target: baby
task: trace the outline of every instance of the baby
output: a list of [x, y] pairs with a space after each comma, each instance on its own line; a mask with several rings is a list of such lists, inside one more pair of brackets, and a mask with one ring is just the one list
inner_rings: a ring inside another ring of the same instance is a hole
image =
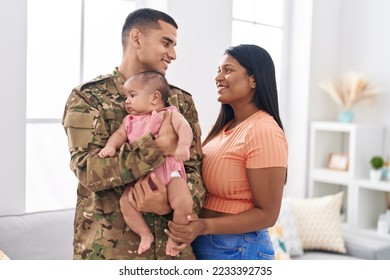
[[[157, 72], [153, 71], [146, 71], [129, 78], [124, 84], [123, 89], [127, 99], [125, 102], [126, 109], [129, 114], [124, 118], [120, 127], [111, 136], [108, 140], [104, 148], [99, 152], [99, 157], [103, 158], [108, 157], [113, 157], [118, 149], [127, 141], [131, 142], [138, 139], [148, 133], [158, 137], [158, 133], [161, 126], [165, 111], [172, 111], [171, 123], [178, 136], [178, 144], [174, 156], [166, 156], [163, 164], [153, 170], [156, 176], [167, 186], [168, 200], [173, 211], [173, 220], [180, 224], [187, 224], [186, 215], [192, 212], [193, 202], [187, 183], [183, 161], [188, 160], [190, 156], [190, 147], [193, 138], [193, 134], [190, 126], [184, 117], [177, 110], [175, 106], [166, 106], [170, 90], [169, 86], [164, 76]], [[129, 188], [126, 188], [120, 199], [121, 210], [125, 221], [130, 228], [141, 237], [141, 241], [138, 250], [138, 255], [149, 249], [154, 239], [154, 237], [142, 216], [128, 201]], [[176, 256], [179, 252], [171, 247], [179, 244], [168, 238], [166, 253], [167, 255]]]

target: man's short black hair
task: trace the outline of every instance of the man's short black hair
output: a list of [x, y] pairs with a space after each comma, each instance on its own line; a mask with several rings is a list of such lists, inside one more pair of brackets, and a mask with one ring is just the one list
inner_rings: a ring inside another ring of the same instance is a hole
[[134, 28], [138, 28], [141, 32], [145, 32], [149, 29], [160, 29], [161, 27], [158, 21], [160, 20], [172, 25], [177, 29], [178, 25], [172, 17], [165, 13], [160, 11], [149, 8], [142, 8], [134, 11], [129, 14], [126, 19], [122, 29], [122, 46], [126, 46], [127, 42], [127, 37], [130, 30]]

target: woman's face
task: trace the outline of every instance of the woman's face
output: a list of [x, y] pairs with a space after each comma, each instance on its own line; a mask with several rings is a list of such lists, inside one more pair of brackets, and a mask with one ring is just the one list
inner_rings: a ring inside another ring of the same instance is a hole
[[215, 77], [218, 94], [218, 101], [224, 104], [237, 105], [251, 103], [253, 95], [255, 91], [256, 86], [253, 75], [252, 76], [248, 76], [245, 68], [241, 66], [237, 60], [231, 56], [226, 53], [222, 58], [220, 64], [218, 68], [218, 73], [216, 77]]

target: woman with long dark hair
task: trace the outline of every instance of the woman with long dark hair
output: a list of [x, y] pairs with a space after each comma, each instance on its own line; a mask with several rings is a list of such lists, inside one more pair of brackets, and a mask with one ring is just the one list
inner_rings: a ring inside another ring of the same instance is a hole
[[287, 174], [287, 165], [288, 147], [279, 113], [277, 90], [274, 65], [271, 57], [267, 51], [257, 45], [239, 45], [227, 49], [218, 68], [218, 73], [215, 79], [218, 93], [217, 99], [221, 104], [221, 109], [214, 125], [203, 143], [203, 158], [202, 176], [207, 189], [206, 199], [199, 216], [191, 215], [191, 222], [186, 226], [170, 222], [167, 234], [184, 245], [191, 243], [197, 259], [274, 259], [274, 252], [267, 228], [274, 225], [279, 214], [283, 191]]

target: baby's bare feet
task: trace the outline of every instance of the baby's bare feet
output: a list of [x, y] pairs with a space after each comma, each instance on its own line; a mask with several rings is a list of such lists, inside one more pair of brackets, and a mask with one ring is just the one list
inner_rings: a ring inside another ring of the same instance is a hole
[[177, 256], [179, 253], [180, 252], [174, 249], [173, 250], [173, 246], [177, 246], [180, 244], [176, 242], [169, 238], [168, 238], [166, 250], [166, 255], [175, 256]]
[[154, 240], [154, 236], [150, 232], [146, 232], [142, 234], [141, 233], [140, 238], [141, 238], [140, 243], [138, 250], [138, 254], [141, 254], [150, 248], [151, 245]]

